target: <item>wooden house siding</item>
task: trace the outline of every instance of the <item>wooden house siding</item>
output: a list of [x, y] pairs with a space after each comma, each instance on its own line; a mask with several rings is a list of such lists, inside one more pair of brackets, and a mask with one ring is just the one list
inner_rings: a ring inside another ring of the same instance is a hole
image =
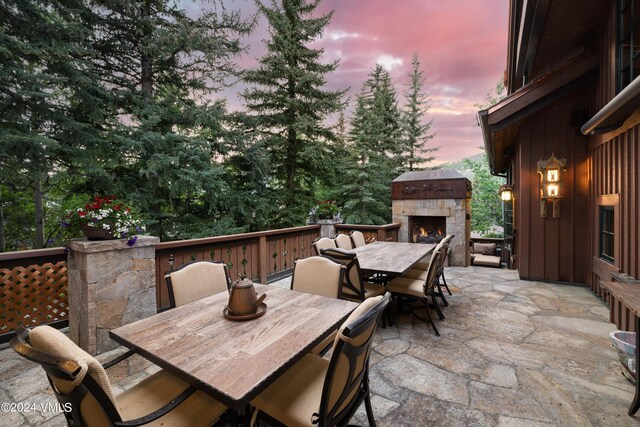
[[[640, 223], [640, 198], [638, 194], [640, 190], [640, 112], [637, 111], [628, 118], [623, 126], [611, 132], [589, 137], [590, 198], [589, 203], [589, 239], [588, 243], [591, 267], [585, 285], [604, 300], [609, 301], [611, 297], [601, 285], [601, 281], [611, 281], [611, 273], [622, 272], [634, 277], [640, 277]], [[599, 29], [599, 74], [589, 108], [590, 117], [595, 114], [616, 96], [616, 45], [617, 15], [616, 2], [611, 2], [608, 12]], [[614, 263], [609, 263], [599, 258], [599, 205], [614, 205], [615, 236]], [[624, 307], [619, 307], [614, 312], [617, 326], [627, 329], [633, 328], [635, 322], [617, 321], [631, 317]]]
[[[593, 267], [587, 281], [587, 286], [604, 299], [608, 297], [599, 284], [601, 280], [609, 281], [611, 272], [622, 272], [634, 277], [640, 277], [640, 238], [640, 204], [638, 192], [640, 188], [640, 125], [634, 124], [610, 134], [592, 138], [590, 155], [592, 175], [591, 188], [591, 203], [590, 222], [592, 231], [589, 244], [590, 252], [593, 257]], [[616, 228], [616, 253], [614, 265], [603, 266], [597, 258], [599, 249], [598, 230], [599, 221], [598, 212], [600, 200], [608, 195], [617, 198], [617, 207], [615, 216]]]
[[[574, 283], [585, 283], [588, 270], [588, 237], [585, 232], [588, 225], [587, 215], [589, 203], [589, 165], [587, 153], [587, 138], [579, 133], [576, 126], [567, 126], [572, 120], [573, 111], [584, 107], [590, 96], [590, 90], [583, 90], [574, 96], [557, 103], [521, 124], [516, 151], [512, 162], [513, 182], [515, 186], [515, 215], [517, 266], [521, 278]], [[562, 175], [564, 194], [560, 204], [560, 218], [541, 218], [539, 214], [539, 189], [536, 162], [553, 154], [567, 160], [567, 169]]]

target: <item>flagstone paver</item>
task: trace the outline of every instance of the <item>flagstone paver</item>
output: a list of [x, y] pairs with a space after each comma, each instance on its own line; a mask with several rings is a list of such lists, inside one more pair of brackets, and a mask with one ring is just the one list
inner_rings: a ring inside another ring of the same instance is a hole
[[[622, 376], [616, 353], [610, 346], [608, 335], [616, 327], [608, 322], [608, 308], [585, 288], [519, 280], [515, 271], [473, 267], [449, 267], [445, 273], [453, 295], [447, 296], [450, 306], [442, 308], [447, 319], [437, 322], [442, 337], [436, 337], [429, 325], [406, 314], [396, 316], [394, 325], [377, 331], [371, 357], [371, 376], [372, 405], [379, 426], [488, 426], [513, 427], [588, 426], [640, 426], [640, 417], [626, 416], [633, 393], [633, 386]], [[0, 351], [0, 401], [55, 402], [42, 370], [7, 349]], [[0, 413], [0, 426], [65, 425], [63, 416], [53, 413]], [[113, 383], [117, 394], [158, 369], [153, 365]], [[352, 424], [368, 425], [363, 406], [352, 419]], [[288, 278], [271, 285], [289, 287]]]

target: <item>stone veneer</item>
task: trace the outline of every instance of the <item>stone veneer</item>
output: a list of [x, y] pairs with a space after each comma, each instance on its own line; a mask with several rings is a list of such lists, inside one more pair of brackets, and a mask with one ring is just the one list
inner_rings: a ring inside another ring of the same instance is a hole
[[109, 330], [149, 316], [156, 313], [155, 260], [155, 247], [160, 238], [148, 236], [139, 236], [135, 245], [131, 247], [127, 245], [127, 240], [90, 241], [83, 239], [72, 240], [69, 244], [68, 265], [69, 311], [69, 337], [82, 348], [91, 354], [101, 353], [113, 349], [119, 345], [108, 337]]
[[449, 265], [460, 266], [470, 266], [470, 249], [468, 243], [470, 239], [470, 225], [471, 199], [416, 199], [392, 200], [392, 212], [393, 222], [401, 224], [398, 234], [398, 241], [407, 242], [409, 234], [408, 225], [410, 216], [435, 216], [446, 217], [446, 233], [456, 235], [450, 245]]
[[320, 219], [315, 222], [321, 226], [320, 231], [320, 237], [324, 237], [333, 238], [337, 235], [335, 225], [338, 224], [342, 224], [343, 220], [341, 219]]

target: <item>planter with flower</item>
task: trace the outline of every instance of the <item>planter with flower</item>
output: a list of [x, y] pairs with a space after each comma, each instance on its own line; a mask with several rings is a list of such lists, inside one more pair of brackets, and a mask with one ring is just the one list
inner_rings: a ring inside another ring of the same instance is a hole
[[308, 223], [316, 223], [320, 224], [325, 223], [341, 223], [342, 219], [340, 215], [340, 210], [337, 205], [335, 201], [331, 200], [327, 200], [323, 201], [319, 201], [315, 207], [309, 212]]
[[101, 197], [97, 196], [92, 200], [88, 202], [83, 206], [68, 212], [64, 221], [61, 223], [63, 227], [79, 227], [89, 240], [98, 240], [127, 239], [128, 246], [133, 246], [137, 240], [137, 234], [143, 233], [145, 229], [143, 222], [132, 210], [132, 209], [113, 195]]

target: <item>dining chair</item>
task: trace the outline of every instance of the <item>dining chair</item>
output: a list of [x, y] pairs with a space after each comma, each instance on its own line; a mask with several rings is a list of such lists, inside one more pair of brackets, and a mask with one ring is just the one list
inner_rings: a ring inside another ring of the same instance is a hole
[[441, 336], [433, 320], [430, 309], [430, 298], [440, 319], [444, 321], [444, 316], [437, 303], [435, 291], [436, 285], [435, 286], [438, 270], [438, 265], [444, 245], [441, 242], [434, 250], [427, 270], [424, 279], [402, 276], [392, 279], [386, 286], [386, 290], [390, 292], [397, 297], [398, 303], [398, 311], [400, 308], [400, 298], [404, 298], [415, 299], [424, 303], [426, 307], [427, 319], [416, 314], [415, 310], [411, 308], [411, 314], [420, 319], [431, 323], [436, 336]]
[[[291, 280], [291, 289], [294, 290], [332, 298], [342, 298], [342, 285], [344, 278], [346, 267], [340, 263], [324, 256], [312, 256], [314, 257], [303, 258], [295, 260], [293, 272]], [[335, 335], [330, 335], [312, 349], [311, 353], [323, 355], [329, 350]]]
[[320, 254], [320, 250], [322, 249], [329, 248], [333, 248], [337, 247], [336, 244], [335, 240], [327, 237], [319, 237], [312, 242], [312, 245], [314, 249], [315, 255], [319, 256]]
[[343, 265], [326, 257], [320, 256], [313, 256], [306, 258], [301, 258], [294, 261], [294, 265], [290, 288], [293, 290], [334, 298], [342, 298], [342, 285], [345, 269]]
[[[452, 293], [447, 284], [445, 276], [444, 277], [445, 268], [444, 264], [450, 253], [450, 242], [456, 235], [448, 235], [439, 242], [445, 245], [446, 251], [441, 255], [442, 257], [437, 278], [436, 285], [438, 289], [438, 293], [445, 306], [449, 306], [441, 287], [444, 286], [450, 296]], [[420, 262], [415, 264], [411, 269], [403, 274], [408, 277], [419, 278], [424, 278], [428, 266], [428, 262]]]
[[350, 235], [354, 249], [366, 245], [366, 241], [364, 235], [361, 231], [355, 230], [350, 233]]
[[316, 426], [321, 427], [346, 425], [364, 400], [369, 426], [376, 426], [370, 398], [369, 381], [369, 361], [374, 333], [382, 313], [389, 302], [390, 295], [386, 294], [365, 300], [357, 307], [338, 330], [333, 346], [330, 360], [312, 354], [308, 354], [286, 371], [251, 402], [254, 409], [251, 426], [256, 426], [256, 421], [264, 419], [270, 426]]
[[[62, 407], [71, 409], [64, 413], [68, 424], [74, 427], [163, 425], [170, 426], [199, 426], [224, 425], [232, 415], [223, 404], [164, 370], [157, 372], [116, 396], [113, 391], [105, 370], [134, 353], [129, 352], [103, 365], [58, 330], [43, 324], [30, 330], [20, 329], [11, 341], [10, 345], [16, 352], [27, 359], [37, 363], [44, 369], [55, 396]], [[237, 417], [232, 420], [237, 424]]]
[[179, 268], [166, 273], [165, 278], [167, 283], [170, 305], [173, 308], [178, 307], [223, 291], [228, 291], [230, 284], [229, 274], [225, 264], [223, 262], [203, 261], [195, 261], [184, 265]]
[[335, 238], [336, 247], [347, 250], [351, 250], [353, 249], [353, 245], [352, 244], [351, 239], [348, 235], [344, 234], [338, 234]]
[[[425, 270], [429, 267], [428, 266], [429, 262], [427, 261], [424, 261], [414, 264], [413, 268]], [[447, 235], [438, 243], [446, 242], [444, 243], [450, 244], [451, 240], [456, 236], [454, 235]]]
[[345, 266], [346, 270], [344, 277], [342, 289], [342, 298], [360, 302], [368, 298], [384, 294], [385, 290], [384, 286], [378, 285], [364, 280], [357, 255], [353, 252], [338, 248], [329, 248], [321, 250], [322, 255], [338, 262]]
[[[442, 265], [441, 270], [438, 277], [438, 285], [440, 288], [440, 279], [442, 279], [443, 284], [447, 291], [449, 295], [453, 295], [447, 284], [446, 279], [444, 275], [444, 265]], [[444, 256], [445, 260], [447, 259], [450, 253], [450, 244], [453, 239], [456, 235], [448, 234], [444, 239], [444, 240], [447, 245], [446, 249], [447, 247], [446, 255]]]
[[[449, 305], [442, 288], [443, 285], [440, 280], [444, 274], [444, 265], [449, 252], [449, 245], [443, 240], [435, 247], [439, 249], [438, 254], [438, 258], [436, 261], [436, 267], [437, 271], [434, 285], [437, 290], [436, 295], [440, 297], [444, 306], [448, 306]], [[402, 277], [415, 278], [413, 279], [425, 280], [427, 276], [427, 270], [424, 270], [414, 267], [403, 273]], [[450, 290], [446, 287], [446, 288], [451, 296]]]

